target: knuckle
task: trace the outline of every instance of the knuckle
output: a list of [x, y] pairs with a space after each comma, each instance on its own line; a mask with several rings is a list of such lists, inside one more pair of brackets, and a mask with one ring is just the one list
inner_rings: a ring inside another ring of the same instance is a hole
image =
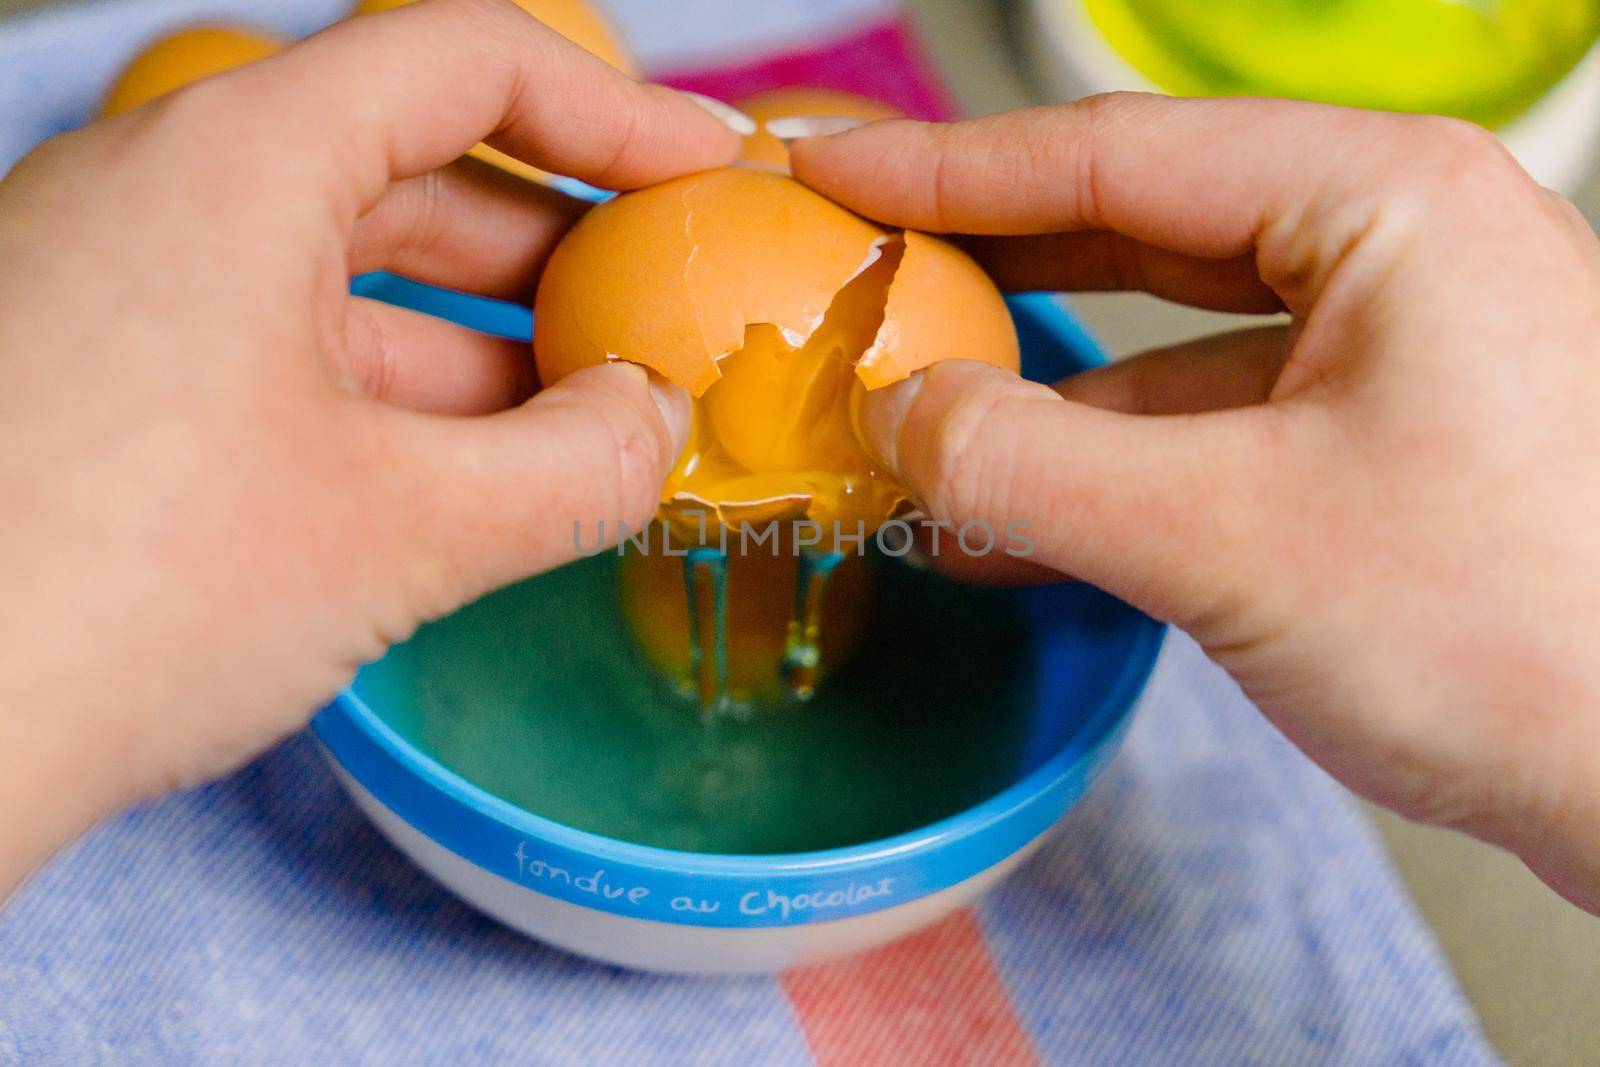
[[600, 173], [604, 177], [613, 177], [626, 172], [632, 163], [640, 154], [640, 146], [644, 139], [643, 116], [637, 108], [628, 108], [620, 112], [613, 147]]
[[1164, 99], [1160, 94], [1135, 90], [1111, 90], [1092, 94], [1081, 99], [1078, 104], [1097, 118], [1103, 118], [1140, 103]]
[[82, 133], [75, 131], [54, 136], [35, 146], [14, 165], [9, 175], [19, 183], [25, 179], [30, 179], [36, 174], [42, 176], [53, 171], [70, 174], [77, 157], [77, 151]]
[[543, 24], [514, 0], [454, 0], [456, 7], [449, 12], [453, 20], [459, 22], [466, 37], [484, 42], [477, 56], [486, 65], [485, 70], [493, 69], [495, 74], [506, 77], [521, 95], [523, 72], [513, 52], [499, 45], [510, 35], [525, 35], [530, 25], [543, 28]]
[[618, 495], [618, 514], [637, 527], [647, 521], [656, 512], [661, 480], [659, 450], [652, 435], [636, 426], [626, 430], [618, 437], [616, 456]]
[[446, 204], [447, 194], [445, 171], [437, 168], [422, 175], [411, 184], [409, 202], [403, 214], [404, 227], [401, 231], [401, 247], [423, 253], [435, 246], [442, 234], [442, 224], [448, 213]]
[[1008, 396], [991, 390], [961, 389], [937, 416], [932, 435], [932, 447], [927, 453], [927, 467], [922, 473], [922, 505], [940, 518], [953, 520], [992, 517], [1005, 511], [1017, 469], [1017, 440], [1007, 421]]
[[512, 0], [434, 0], [436, 9], [446, 11], [452, 18], [457, 19], [469, 26], [489, 27], [499, 20], [526, 15]]
[[614, 488], [611, 518], [623, 520], [636, 527], [649, 519], [656, 510], [663, 473], [663, 449], [660, 439], [637, 403], [616, 403], [617, 397], [593, 397], [585, 404], [604, 436], [604, 461], [609, 467], [609, 482]]
[[1437, 116], [1409, 116], [1406, 121], [1400, 147], [1406, 154], [1419, 156], [1423, 162], [1422, 170], [1426, 180], [1436, 182], [1442, 177], [1457, 183], [1465, 182], [1502, 186], [1526, 175], [1495, 134], [1481, 126], [1461, 119]]
[[107, 153], [103, 138], [94, 134], [109, 132], [109, 128], [73, 131], [55, 136], [37, 145], [17, 162], [5, 177], [4, 190], [8, 211], [5, 229], [11, 237], [23, 231], [59, 233], [70, 216], [68, 210], [99, 197], [103, 203], [109, 183], [104, 176], [96, 176], [97, 165]]
[[1485, 128], [1475, 123], [1454, 117], [1430, 115], [1412, 116], [1412, 121], [1434, 145], [1466, 159], [1502, 154], [1503, 150], [1497, 137]]
[[1139, 110], [1153, 100], [1162, 99], [1154, 94], [1129, 90], [1117, 90], [1091, 94], [1065, 105], [1074, 114], [1073, 135], [1079, 139], [1086, 139], [1101, 134], [1124, 121], [1130, 113]]
[[951, 164], [952, 154], [956, 149], [953, 144], [947, 143], [940, 146], [934, 157], [934, 164], [929, 173], [929, 214], [933, 222], [932, 229], [942, 232], [952, 229], [949, 220], [953, 195], [953, 172]]
[[1552, 189], [1542, 188], [1541, 195], [1550, 211], [1562, 224], [1570, 227], [1575, 231], [1592, 237], [1593, 232], [1589, 225], [1586, 217], [1573, 201]]
[[209, 175], [224, 174], [231, 189], [260, 188], [260, 176], [281, 164], [274, 154], [277, 138], [261, 126], [260, 111], [236, 91], [230, 72], [205, 79], [172, 92], [146, 105], [137, 135], [129, 144], [149, 151], [148, 159], [163, 165], [168, 159], [202, 155]]
[[1067, 139], [1073, 146], [1073, 160], [1069, 170], [1078, 216], [1087, 226], [1096, 227], [1103, 225], [1101, 207], [1102, 197], [1099, 190], [1099, 166], [1097, 162], [1096, 140], [1113, 120], [1113, 116], [1125, 107], [1131, 94], [1118, 92], [1091, 95], [1079, 101], [1079, 124], [1074, 136]]
[[352, 249], [385, 259], [428, 249], [439, 235], [445, 195], [443, 170], [436, 170], [392, 184], [374, 206], [359, 220], [351, 240]]
[[1070, 166], [1064, 169], [1072, 182], [1078, 214], [1085, 225], [1092, 228], [1103, 228], [1105, 224], [1102, 208], [1104, 197], [1101, 191], [1101, 154], [1097, 147], [1108, 138], [1117, 137], [1119, 128], [1128, 126], [1130, 119], [1148, 107], [1151, 101], [1160, 99], [1151, 94], [1131, 91], [1117, 91], [1090, 95], [1070, 106], [1076, 109], [1076, 122], [1069, 137], [1041, 139], [1046, 142], [1059, 142], [1070, 151]]
[[532, 17], [525, 8], [514, 0], [460, 0], [464, 9], [486, 19], [524, 19]]
[[1374, 206], [1385, 223], [1420, 239], [1459, 238], [1464, 225], [1482, 233], [1485, 227], [1522, 226], [1535, 222], [1539, 188], [1492, 131], [1460, 119], [1435, 116], [1395, 116], [1394, 165], [1388, 172]]
[[204, 79], [166, 94], [147, 105], [148, 127], [156, 136], [177, 140], [192, 141], [225, 124], [237, 124], [239, 114], [233, 103], [233, 93], [222, 76]]
[[359, 387], [364, 393], [374, 399], [387, 402], [393, 397], [397, 380], [398, 360], [392, 337], [380, 324], [373, 320], [368, 323], [367, 336], [356, 360], [355, 376]]

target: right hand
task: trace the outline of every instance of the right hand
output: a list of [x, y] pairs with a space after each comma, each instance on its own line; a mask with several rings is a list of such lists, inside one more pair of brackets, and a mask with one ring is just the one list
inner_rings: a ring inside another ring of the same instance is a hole
[[1119, 94], [945, 126], [893, 120], [792, 145], [796, 176], [859, 212], [893, 225], [981, 236], [971, 243], [1002, 285], [1016, 289], [1135, 289], [1219, 311], [1290, 311], [1293, 323], [1181, 344], [1042, 387], [977, 362], [941, 364], [867, 398], [862, 411], [865, 442], [937, 520], [1029, 523], [1037, 564], [1090, 581], [1193, 634], [1291, 740], [1353, 789], [1410, 817], [1463, 829], [1518, 852], [1554, 889], [1600, 913], [1600, 297], [1600, 242], [1570, 204], [1531, 180], [1488, 132], [1456, 121], [1269, 100], [1183, 100]]

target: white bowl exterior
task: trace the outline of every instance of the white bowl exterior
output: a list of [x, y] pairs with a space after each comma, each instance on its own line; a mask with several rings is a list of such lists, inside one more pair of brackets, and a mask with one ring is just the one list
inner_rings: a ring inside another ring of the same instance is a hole
[[620, 966], [649, 971], [711, 975], [769, 973], [842, 956], [886, 943], [930, 924], [972, 900], [1011, 871], [1039, 846], [1044, 834], [1000, 862], [959, 883], [899, 905], [843, 919], [786, 926], [727, 928], [674, 924], [628, 917], [559, 900], [479, 867], [413, 828], [346, 772], [330, 754], [329, 761], [344, 788], [387, 839], [455, 895], [516, 930], [570, 952]]
[[[1497, 132], [1502, 141], [1535, 180], [1563, 194], [1572, 194], [1586, 180], [1600, 157], [1600, 45], [1583, 58], [1572, 72], [1516, 121]], [[1097, 93], [1124, 90], [1158, 92], [1162, 90], [1134, 68], [1104, 40], [1090, 20], [1082, 0], [1029, 0], [1030, 23], [1021, 36], [1041, 88], [1053, 99], [1070, 100]]]

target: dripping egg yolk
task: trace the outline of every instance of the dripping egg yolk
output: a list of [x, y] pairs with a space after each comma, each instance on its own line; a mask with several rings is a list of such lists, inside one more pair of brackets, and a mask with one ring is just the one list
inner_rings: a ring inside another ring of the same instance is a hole
[[884, 229], [842, 208], [786, 176], [763, 170], [730, 168], [689, 176], [615, 198], [589, 211], [558, 245], [543, 275], [535, 303], [534, 347], [541, 380], [549, 384], [582, 367], [613, 361], [633, 362], [686, 389], [696, 398], [690, 440], [662, 490], [662, 515], [686, 541], [697, 523], [736, 528], [805, 519], [852, 536], [876, 530], [905, 504], [904, 490], [866, 456], [852, 428], [852, 406], [864, 391], [886, 386], [943, 359], [974, 359], [1017, 370], [1019, 345], [1008, 313], [996, 286], [966, 254], [949, 243], [919, 232]]

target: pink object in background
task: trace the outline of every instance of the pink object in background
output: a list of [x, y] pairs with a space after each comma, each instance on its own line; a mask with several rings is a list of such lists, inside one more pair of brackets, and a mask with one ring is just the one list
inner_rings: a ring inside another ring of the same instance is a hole
[[833, 88], [890, 103], [912, 117], [930, 120], [953, 119], [960, 111], [935, 75], [926, 55], [905, 19], [895, 18], [842, 37], [732, 65], [705, 67], [682, 71], [667, 70], [652, 72], [657, 81], [729, 101], [771, 89], [799, 85]]

